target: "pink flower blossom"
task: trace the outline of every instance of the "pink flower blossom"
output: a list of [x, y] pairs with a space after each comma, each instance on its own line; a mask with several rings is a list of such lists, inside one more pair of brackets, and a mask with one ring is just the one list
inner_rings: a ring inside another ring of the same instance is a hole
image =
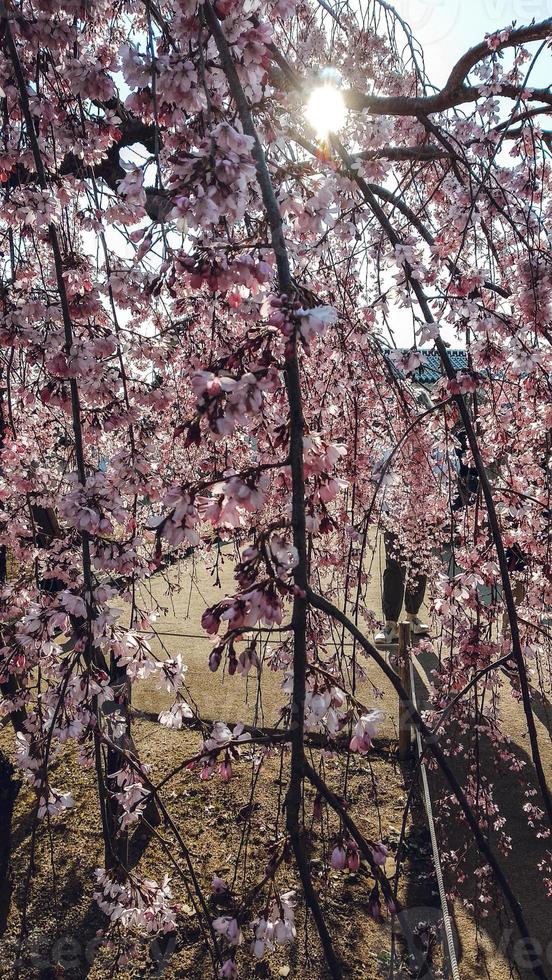
[[344, 870], [347, 863], [347, 856], [345, 848], [339, 845], [334, 847], [331, 856], [331, 866], [336, 870]]
[[367, 754], [371, 750], [373, 740], [377, 735], [385, 719], [384, 713], [378, 709], [373, 709], [360, 717], [355, 727], [354, 734], [350, 742], [351, 751]]
[[230, 946], [239, 946], [243, 941], [243, 937], [242, 932], [236, 919], [232, 916], [224, 915], [213, 920], [212, 924], [213, 928], [219, 935], [223, 937]]
[[372, 848], [372, 852], [374, 863], [378, 866], [383, 866], [386, 861], [388, 853], [388, 849], [384, 844], [380, 842]]

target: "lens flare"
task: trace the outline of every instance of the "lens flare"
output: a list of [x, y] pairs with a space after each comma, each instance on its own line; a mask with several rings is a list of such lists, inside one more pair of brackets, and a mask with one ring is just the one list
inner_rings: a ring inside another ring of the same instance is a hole
[[305, 110], [305, 116], [317, 134], [320, 139], [326, 139], [332, 133], [338, 132], [344, 124], [347, 110], [342, 93], [334, 86], [330, 84], [322, 84], [311, 91]]

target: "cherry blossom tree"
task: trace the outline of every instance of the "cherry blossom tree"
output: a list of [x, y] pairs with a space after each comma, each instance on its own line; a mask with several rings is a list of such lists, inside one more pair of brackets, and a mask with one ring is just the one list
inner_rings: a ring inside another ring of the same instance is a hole
[[[514, 694], [524, 714], [538, 794], [527, 786], [523, 820], [548, 839], [552, 809], [534, 716], [534, 689], [546, 689], [550, 634], [544, 617], [552, 598], [550, 551], [550, 162], [551, 90], [531, 85], [537, 60], [549, 56], [552, 20], [496, 30], [459, 59], [442, 89], [433, 88], [409, 26], [382, 0], [335, 6], [322, 0], [123, 1], [23, 0], [4, 6], [1, 22], [2, 184], [1, 462], [1, 676], [3, 717], [13, 725], [19, 765], [36, 793], [35, 819], [50, 818], [73, 804], [71, 787], [52, 785], [50, 765], [67, 741], [96, 772], [106, 865], [97, 871], [96, 900], [116, 930], [152, 936], [178, 928], [168, 866], [154, 882], [127, 864], [127, 829], [137, 822], [170, 830], [212, 954], [214, 976], [237, 977], [246, 938], [254, 958], [295, 940], [298, 901], [312, 914], [331, 977], [344, 974], [338, 936], [332, 936], [309, 870], [305, 813], [329, 808], [342, 828], [327, 857], [335, 870], [366, 868], [373, 918], [402, 912], [382, 841], [365, 839], [344, 797], [333, 791], [305, 753], [310, 738], [332, 752], [344, 739], [350, 753], [368, 754], [382, 722], [378, 704], [362, 705], [356, 687], [371, 660], [408, 705], [428, 758], [444, 778], [442, 813], [459, 815], [480, 855], [482, 895], [500, 891], [523, 940], [531, 933], [500, 857], [516, 844], [504, 833], [491, 782], [479, 776], [476, 742], [482, 732], [498, 746], [511, 780], [520, 778], [501, 719], [501, 699]], [[212, 919], [202, 882], [162, 790], [140, 760], [131, 732], [130, 690], [145, 678], [175, 698], [158, 719], [168, 732], [199, 720], [205, 732], [203, 747], [190, 763], [201, 779], [229, 781], [249, 748], [257, 767], [266, 753], [283, 754], [286, 834], [255, 894], [233, 896], [233, 913]], [[274, 730], [198, 719], [181, 658], [159, 658], [143, 635], [156, 627], [138, 586], [190, 549], [209, 550], [213, 535], [236, 543], [235, 592], [204, 611], [200, 626], [214, 642], [204, 669], [262, 677], [262, 667], [280, 671], [287, 707]], [[365, 601], [378, 530], [395, 530], [412, 567], [428, 572], [439, 662], [428, 712], [421, 717], [394, 670], [370, 640], [376, 617]], [[442, 377], [422, 411], [410, 382], [430, 346], [441, 358]], [[321, 136], [305, 108], [321, 84], [343, 110], [340, 121]], [[465, 462], [477, 477], [477, 489], [456, 508], [460, 428], [466, 433]], [[467, 370], [454, 369], [445, 338], [451, 329], [467, 349]], [[395, 319], [412, 325], [411, 351], [391, 351]], [[292, 853], [299, 883], [295, 895], [279, 883], [280, 865]], [[462, 751], [468, 774], [461, 782], [451, 760]], [[538, 871], [552, 889], [550, 854]], [[534, 975], [547, 976], [536, 954]]]

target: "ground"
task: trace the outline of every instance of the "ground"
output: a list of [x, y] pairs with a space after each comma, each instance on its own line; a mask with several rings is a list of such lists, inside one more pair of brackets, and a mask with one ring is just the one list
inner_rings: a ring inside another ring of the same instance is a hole
[[[24, 788], [19, 795], [14, 816], [12, 863], [15, 883], [11, 915], [3, 942], [0, 977], [12, 978], [25, 894], [28, 900], [27, 937], [22, 952], [21, 979], [87, 975], [91, 980], [111, 976], [104, 950], [92, 962], [96, 932], [105, 923], [91, 898], [93, 870], [103, 863], [93, 773], [76, 765], [70, 751], [57, 760], [56, 784], [72, 788], [76, 807], [37, 831], [34, 874], [27, 878], [31, 833], [31, 794]], [[186, 680], [203, 717], [272, 725], [283, 700], [279, 676], [265, 672], [261, 705], [251, 682], [206, 671], [210, 643], [197, 626], [203, 609], [231, 588], [231, 558], [226, 556], [213, 577], [212, 569], [186, 561], [169, 573], [170, 588], [161, 578], [151, 584], [152, 593], [168, 611], [157, 624], [160, 634], [157, 644], [173, 655], [179, 651], [190, 668]], [[230, 877], [244, 829], [243, 810], [250, 798], [250, 767], [238, 765], [230, 785], [200, 783], [196, 774], [185, 770], [167, 784], [166, 800], [184, 840], [188, 842], [202, 882], [207, 885], [212, 874]], [[387, 843], [392, 856], [399, 834], [403, 804], [413, 775], [396, 761], [397, 698], [389, 683], [370, 666], [360, 694], [365, 704], [382, 706], [386, 716], [381, 748], [365, 759], [355, 758], [350, 780], [351, 812], [366, 834]], [[323, 841], [314, 839], [313, 875], [339, 949], [353, 978], [388, 977], [391, 942], [389, 921], [377, 925], [367, 913], [369, 887], [362, 876], [331, 872], [320, 859]], [[516, 937], [498, 904], [483, 919], [468, 906], [474, 896], [460, 884], [452, 909], [459, 940], [461, 976], [466, 980], [487, 977], [497, 980], [509, 978], [516, 953], [508, 939]], [[543, 887], [526, 870], [535, 867], [543, 848], [529, 828], [519, 825], [521, 792], [509, 780], [500, 802], [518, 845], [503, 865], [518, 894], [535, 936], [545, 946], [550, 940]], [[437, 903], [424, 813], [418, 801], [408, 828], [408, 847], [401, 896], [409, 906], [422, 907], [430, 920]], [[134, 734], [141, 756], [159, 779], [196, 751], [201, 737], [194, 731], [173, 732], [138, 716]], [[174, 892], [180, 908], [177, 947], [161, 965], [164, 976], [202, 978], [212, 976], [190, 903], [173, 866]], [[278, 758], [271, 757], [263, 764], [248, 843], [248, 884], [263, 876], [253, 857], [282, 828], [275, 823], [281, 788]], [[240, 977], [324, 977], [313, 925], [299, 917], [297, 950], [244, 968]], [[143, 867], [154, 877], [180, 855], [170, 834], [166, 844], [154, 836], [144, 852]], [[503, 713], [521, 762], [527, 761], [527, 738], [520, 706], [506, 695]], [[138, 686], [132, 699], [137, 712], [157, 712], [170, 701], [147, 686]], [[538, 707], [539, 736], [547, 772], [552, 773], [548, 705], [540, 699]], [[429, 654], [417, 659], [419, 701], [423, 702], [433, 661]], [[462, 859], [462, 867], [444, 867], [448, 886], [457, 885], [463, 871], [469, 873], [474, 850]], [[117, 970], [115, 977], [158, 975], [160, 968], [147, 965], [145, 953], [133, 971]], [[461, 854], [465, 838], [459, 820], [441, 830]], [[336, 785], [344, 761], [338, 754], [325, 762], [327, 778]], [[379, 576], [376, 570], [368, 604], [380, 614]], [[284, 867], [281, 879], [286, 888], [296, 886], [292, 867]], [[0, 735], [0, 747], [10, 751], [14, 740], [6, 728]], [[486, 749], [489, 772], [500, 763]], [[52, 966], [56, 959], [65, 964], [65, 972]], [[439, 786], [432, 775], [432, 792], [438, 794]], [[552, 963], [546, 963], [547, 974], [552, 975]], [[382, 695], [376, 701], [373, 684]]]
[[[36, 838], [35, 871], [28, 888], [27, 938], [21, 954], [20, 978], [46, 978], [69, 975], [86, 976], [93, 980], [109, 976], [110, 950], [96, 954], [95, 936], [105, 923], [90, 896], [94, 870], [103, 863], [93, 772], [76, 766], [73, 754], [67, 751], [55, 764], [56, 783], [74, 787], [76, 806], [51, 823], [50, 835], [42, 824]], [[274, 821], [282, 785], [276, 756], [264, 762], [250, 829], [244, 840], [244, 815], [250, 799], [250, 778], [245, 765], [229, 785], [200, 783], [196, 774], [185, 771], [171, 782], [165, 798], [182, 838], [187, 842], [198, 876], [205, 886], [216, 875], [232, 880], [233, 862], [240, 846], [249, 849], [247, 883], [254, 884], [262, 875], [267, 846], [279, 833]], [[373, 978], [385, 976], [391, 952], [389, 919], [379, 925], [368, 916], [368, 880], [359, 874], [333, 872], [314, 854], [311, 869], [341, 954], [350, 966], [346, 976]], [[350, 796], [364, 834], [387, 842], [391, 856], [387, 867], [391, 872], [410, 772], [400, 770], [391, 747], [356, 762], [350, 773]], [[163, 831], [148, 842], [142, 866], [145, 873], [158, 878], [160, 865], [170, 870], [180, 911], [178, 941], [163, 967], [163, 976], [200, 978], [212, 976], [190, 900], [160, 838], [168, 841], [171, 855], [181, 862], [174, 836]], [[14, 819], [12, 859], [17, 885], [13, 895], [9, 927], [3, 941], [2, 978], [14, 977], [13, 962], [17, 950], [30, 848], [30, 814], [34, 798], [26, 788], [20, 793]], [[325, 975], [312, 923], [305, 934], [304, 917], [298, 916], [298, 945], [257, 964], [247, 953], [240, 975], [245, 978], [291, 976], [312, 980]], [[427, 838], [419, 810], [408, 826], [407, 856], [400, 895], [412, 905], [436, 905]], [[197, 750], [201, 740], [195, 732], [170, 733], [171, 749], [167, 753], [167, 733], [155, 724], [138, 720], [135, 733], [141, 757], [153, 766], [159, 778]], [[145, 953], [132, 969], [115, 971], [116, 977], [150, 977], [159, 973], [158, 965], [145, 963]], [[292, 865], [283, 867], [279, 879], [281, 890], [296, 886]], [[326, 762], [327, 779], [332, 783], [344, 762], [338, 757]], [[210, 900], [213, 917], [224, 912], [225, 906]], [[144, 842], [140, 837], [132, 842], [131, 853], [139, 852]], [[60, 959], [66, 971], [56, 973], [51, 964]], [[312, 843], [321, 852], [322, 839], [316, 831]], [[255, 865], [258, 844], [261, 862]], [[154, 947], [153, 956], [162, 954]]]

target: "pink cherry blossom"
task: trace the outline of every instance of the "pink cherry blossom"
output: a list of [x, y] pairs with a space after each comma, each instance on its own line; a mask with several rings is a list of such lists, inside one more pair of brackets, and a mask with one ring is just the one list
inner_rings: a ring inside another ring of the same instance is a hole
[[362, 754], [366, 754], [371, 750], [373, 740], [377, 735], [385, 719], [384, 713], [378, 709], [373, 709], [360, 717], [355, 727], [354, 734], [351, 740], [350, 745], [351, 750]]

